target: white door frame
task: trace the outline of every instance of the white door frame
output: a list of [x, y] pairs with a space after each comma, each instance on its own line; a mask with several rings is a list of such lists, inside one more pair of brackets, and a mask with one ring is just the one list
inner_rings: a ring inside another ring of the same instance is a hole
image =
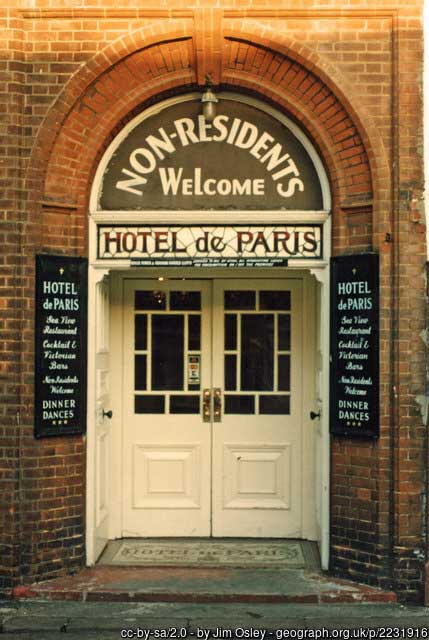
[[[213, 464], [225, 472], [230, 463], [230, 478], [236, 478], [231, 484], [225, 479], [217, 483], [213, 476], [213, 500], [212, 507], [213, 531], [218, 535], [222, 532], [236, 531], [235, 535], [245, 536], [244, 531], [252, 531], [255, 527], [255, 518], [264, 514], [257, 526], [267, 534], [268, 528], [271, 537], [293, 537], [316, 540], [317, 536], [315, 501], [315, 473], [314, 427], [308, 413], [316, 407], [315, 363], [316, 332], [314, 279], [302, 274], [283, 274], [282, 278], [269, 277], [261, 272], [254, 276], [253, 271], [246, 277], [214, 280], [213, 311], [213, 326], [223, 323], [223, 314], [240, 312], [223, 309], [223, 293], [225, 289], [287, 290], [291, 292], [291, 364], [291, 407], [289, 415], [274, 416], [226, 415], [223, 409], [221, 423], [213, 428]], [[277, 456], [280, 471], [283, 456], [287, 459], [287, 449], [291, 446], [293, 460], [288, 464], [289, 483], [292, 488], [290, 510], [286, 511], [263, 503], [268, 498], [284, 505], [285, 496], [281, 494], [253, 495], [251, 507], [246, 508], [250, 496], [236, 495], [238, 468], [233, 472], [238, 447], [239, 457], [248, 455], [248, 447], [260, 456], [266, 448]], [[222, 386], [223, 404], [228, 393], [223, 384], [223, 358], [213, 362], [213, 387]], [[270, 439], [261, 444], [261, 424], [268, 419], [267, 428], [271, 433]], [[224, 353], [223, 342], [213, 347], [213, 353]], [[232, 500], [241, 504], [227, 506], [225, 490]]]
[[[315, 432], [314, 442], [315, 460], [311, 470], [316, 488], [314, 505], [317, 515], [317, 532], [313, 533], [307, 530], [307, 536], [318, 538], [323, 568], [328, 568], [329, 558], [329, 386], [329, 269], [326, 263], [311, 269], [289, 268], [270, 270], [270, 278], [303, 278], [306, 289], [315, 287], [309, 276], [314, 275], [319, 284], [317, 293], [320, 303], [316, 302], [318, 323], [316, 357], [317, 362], [316, 399], [322, 411], [321, 419], [304, 425], [304, 438], [310, 428]], [[118, 329], [112, 332], [110, 343], [112, 353], [120, 353], [122, 334], [122, 288], [123, 278], [156, 278], [153, 269], [126, 269], [118, 270], [100, 269], [98, 265], [90, 264], [89, 275], [88, 406], [87, 452], [87, 522], [86, 533], [87, 565], [92, 566], [98, 558], [93, 540], [96, 526], [95, 507], [96, 503], [94, 474], [96, 449], [95, 442], [96, 406], [94, 389], [95, 375], [95, 338], [100, 328], [95, 325], [95, 286], [102, 276], [109, 273], [111, 284], [111, 303], [110, 326]], [[111, 373], [111, 388], [116, 391], [111, 398], [111, 407], [114, 416], [110, 423], [111, 443], [109, 513], [120, 513], [122, 477], [122, 467], [117, 452], [122, 450], [122, 431], [120, 421], [122, 413], [122, 379], [120, 367], [113, 367]], [[202, 269], [177, 272], [170, 269], [166, 275], [170, 277], [227, 278], [252, 278], [258, 275], [255, 269], [242, 269], [226, 270]], [[123, 534], [120, 519], [110, 517], [109, 528], [109, 539], [119, 538]], [[266, 268], [259, 273], [260, 277], [268, 277]], [[304, 311], [304, 322], [310, 322], [309, 314]], [[304, 297], [308, 304], [308, 292]]]
[[[319, 543], [323, 568], [327, 570], [329, 562], [329, 481], [330, 477], [329, 402], [329, 260], [331, 253], [331, 199], [328, 178], [316, 150], [302, 130], [277, 110], [253, 98], [239, 94], [226, 93], [219, 96], [224, 100], [232, 100], [247, 103], [265, 111], [288, 127], [301, 142], [313, 160], [321, 185], [323, 197], [323, 211], [236, 211], [232, 212], [216, 211], [199, 211], [181, 212], [180, 224], [207, 223], [208, 217], [214, 223], [232, 224], [243, 223], [313, 223], [323, 224], [324, 260], [290, 260], [288, 269], [265, 270], [264, 277], [291, 277], [312, 274], [318, 282], [317, 294], [320, 300], [317, 306], [318, 321], [317, 372], [316, 395], [322, 412], [320, 421], [313, 421], [311, 428], [315, 429], [316, 449], [315, 473], [318, 490], [316, 505]], [[124, 136], [141, 121], [155, 112], [178, 102], [200, 99], [199, 93], [175, 97], [151, 107], [127, 124], [110, 145], [99, 164], [91, 191], [89, 216], [88, 353], [87, 470], [86, 550], [88, 565], [93, 565], [97, 559], [94, 538], [96, 526], [96, 507], [95, 482], [96, 444], [95, 352], [97, 331], [95, 307], [96, 299], [96, 283], [105, 275], [111, 274], [111, 326], [120, 320], [120, 293], [117, 289], [120, 281], [119, 272], [126, 270], [128, 275], [143, 278], [153, 277], [157, 270], [130, 270], [127, 264], [119, 264], [116, 260], [97, 262], [97, 222], [130, 224], [134, 222], [149, 224], [168, 224], [177, 222], [177, 212], [101, 211], [98, 205], [103, 173], [109, 159]], [[248, 278], [257, 275], [255, 271], [198, 269], [198, 273], [188, 273], [186, 277], [221, 277]], [[112, 405], [113, 419], [110, 424], [112, 457], [118, 443], [120, 429], [114, 419], [122, 414], [120, 403], [121, 393], [115, 393], [112, 397]], [[118, 493], [122, 471], [120, 466], [110, 466], [110, 509], [116, 509], [120, 503], [121, 497]], [[120, 537], [120, 526], [110, 518], [109, 527], [109, 538]], [[111, 389], [122, 390], [122, 382], [112, 369], [111, 376]], [[112, 351], [118, 347], [113, 334]], [[167, 276], [174, 277], [173, 271], [169, 270]]]

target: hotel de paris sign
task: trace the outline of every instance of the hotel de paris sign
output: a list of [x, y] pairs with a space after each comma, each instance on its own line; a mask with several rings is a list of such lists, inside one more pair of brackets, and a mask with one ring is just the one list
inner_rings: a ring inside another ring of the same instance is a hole
[[[219, 114], [209, 123], [200, 112], [200, 103], [196, 101], [183, 102], [166, 108], [143, 120], [120, 137], [104, 168], [98, 200], [98, 209], [106, 214], [116, 212], [133, 212], [142, 211], [141, 223], [135, 224], [119, 223], [117, 215], [111, 224], [99, 224], [97, 230], [97, 259], [102, 260], [129, 260], [133, 266], [285, 266], [289, 259], [323, 259], [323, 234], [321, 224], [301, 224], [298, 219], [292, 224], [264, 224], [263, 211], [321, 211], [323, 207], [322, 190], [313, 161], [301, 141], [283, 123], [253, 106], [225, 99], [219, 103]], [[248, 225], [210, 224], [210, 211], [225, 211], [225, 220], [237, 210], [261, 211], [261, 223]], [[177, 222], [166, 226], [146, 223], [148, 212], [177, 212]], [[180, 225], [181, 211], [208, 211], [205, 225]]]

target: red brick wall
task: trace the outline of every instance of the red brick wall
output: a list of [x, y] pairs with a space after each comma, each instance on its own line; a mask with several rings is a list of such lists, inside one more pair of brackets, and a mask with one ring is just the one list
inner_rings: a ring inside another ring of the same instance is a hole
[[0, 95], [0, 109], [6, 118], [7, 142], [2, 152], [6, 170], [0, 238], [7, 251], [2, 257], [0, 323], [2, 345], [0, 449], [1, 514], [0, 527], [0, 588], [65, 572], [82, 565], [84, 558], [85, 443], [81, 437], [38, 441], [33, 439], [33, 345], [34, 253], [46, 251], [75, 255], [87, 253], [87, 204], [91, 181], [99, 158], [114, 134], [147, 103], [203, 85], [206, 72], [221, 88], [247, 92], [284, 110], [305, 128], [321, 154], [330, 177], [333, 196], [333, 253], [374, 250], [381, 256], [381, 436], [378, 442], [357, 442], [340, 438], [332, 440], [331, 523], [331, 568], [336, 574], [384, 586], [392, 585], [406, 599], [418, 601], [422, 598], [424, 538], [423, 502], [426, 446], [424, 427], [416, 397], [424, 395], [425, 357], [420, 332], [425, 328], [424, 297], [425, 229], [421, 206], [422, 184], [422, 104], [422, 33], [420, 0], [389, 2], [378, 0], [319, 3], [309, 0], [203, 3], [197, 10], [184, 9], [182, 1], [161, 2], [158, 9], [136, 9], [133, 2], [110, 3], [96, 0], [85, 8], [74, 8], [72, 0], [17, 2], [0, 13], [4, 60], [1, 64], [7, 90]]
[[19, 546], [16, 533], [19, 516], [19, 489], [18, 464], [20, 412], [20, 351], [22, 292], [23, 280], [21, 267], [20, 220], [22, 209], [22, 181], [19, 174], [20, 166], [20, 155], [19, 146], [21, 130], [24, 94], [23, 81], [24, 77], [21, 20], [8, 21], [5, 10], [0, 13], [0, 23], [3, 54], [0, 61], [2, 88], [0, 96], [0, 118], [2, 122], [2, 146], [0, 162], [0, 221], [0, 240], [2, 248], [0, 259], [0, 341], [1, 347], [0, 370], [0, 527], [1, 534], [0, 545], [0, 589], [7, 588], [16, 577]]

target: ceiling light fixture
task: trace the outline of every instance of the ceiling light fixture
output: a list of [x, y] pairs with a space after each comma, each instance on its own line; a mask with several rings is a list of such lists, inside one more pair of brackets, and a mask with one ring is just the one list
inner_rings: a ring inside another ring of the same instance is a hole
[[213, 92], [212, 88], [213, 84], [211, 80], [209, 75], [206, 75], [206, 81], [205, 90], [201, 98], [203, 116], [207, 122], [212, 122], [216, 115], [216, 105], [219, 101]]

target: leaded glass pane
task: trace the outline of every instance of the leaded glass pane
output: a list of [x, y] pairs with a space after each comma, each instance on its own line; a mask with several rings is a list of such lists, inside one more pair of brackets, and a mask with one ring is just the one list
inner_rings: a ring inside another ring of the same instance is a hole
[[184, 319], [183, 315], [168, 315], [152, 314], [152, 361], [151, 365], [152, 381], [152, 390], [183, 390], [184, 386], [184, 368], [183, 364], [184, 352]]
[[170, 310], [201, 310], [201, 292], [197, 291], [171, 291], [170, 296]]
[[135, 317], [135, 350], [147, 350], [147, 314], [136, 314]]
[[224, 344], [225, 350], [237, 350], [237, 314], [225, 314], [224, 323]]
[[225, 384], [225, 390], [233, 391], [237, 389], [237, 357], [234, 355], [225, 355], [224, 364], [225, 372], [224, 370]]
[[135, 290], [135, 310], [166, 310], [166, 293], [162, 291], [141, 291]]
[[165, 414], [165, 399], [164, 395], [149, 395], [145, 396], [137, 395], [135, 397], [135, 414]]
[[253, 395], [233, 395], [225, 394], [225, 407], [224, 414], [255, 414], [255, 399]]
[[281, 291], [260, 291], [260, 310], [290, 310], [290, 291]]
[[224, 292], [224, 305], [225, 309], [240, 310], [254, 310], [256, 307], [256, 295], [255, 291], [228, 290]]
[[291, 329], [290, 314], [279, 314], [278, 319], [278, 350], [288, 351], [290, 350], [291, 340]]
[[170, 414], [198, 414], [200, 411], [200, 395], [171, 395], [170, 398]]
[[188, 317], [188, 349], [190, 350], [199, 351], [201, 348], [201, 315], [191, 314]]
[[147, 376], [146, 355], [135, 355], [135, 390], [141, 391], [146, 390], [147, 386]]
[[278, 355], [278, 391], [290, 391], [290, 355]]
[[267, 415], [290, 415], [290, 397], [286, 395], [261, 395], [259, 398], [259, 413]]
[[273, 390], [274, 380], [274, 356], [273, 352], [274, 344], [274, 314], [243, 314], [241, 317], [241, 390], [246, 390], [260, 391]]

